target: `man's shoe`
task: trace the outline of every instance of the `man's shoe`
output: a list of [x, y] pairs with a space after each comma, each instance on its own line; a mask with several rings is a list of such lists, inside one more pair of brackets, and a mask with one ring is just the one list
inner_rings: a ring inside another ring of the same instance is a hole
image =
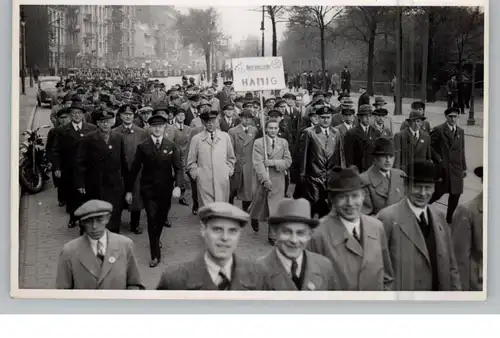
[[195, 215], [199, 214], [198, 213], [198, 208], [193, 208], [192, 210], [192, 214]]
[[131, 227], [131, 232], [135, 234], [139, 234], [138, 235], [143, 233], [142, 229], [139, 227], [134, 227], [136, 228]]
[[254, 231], [257, 232], [259, 231], [259, 224], [258, 220], [254, 219], [252, 219], [251, 222], [251, 226]]
[[171, 225], [170, 221], [167, 220], [167, 222], [166, 220], [164, 226], [168, 228], [171, 228]]
[[68, 228], [72, 228], [76, 227], [76, 222], [71, 220], [70, 220], [68, 224]]
[[156, 258], [152, 260], [151, 259], [150, 265], [149, 263], [150, 268], [154, 268], [155, 267], [159, 264], [159, 260]]
[[58, 203], [59, 208], [60, 207], [64, 207], [66, 204], [66, 203], [61, 201], [61, 202]]
[[189, 206], [188, 202], [184, 199], [186, 198], [180, 198], [179, 200], [179, 204], [186, 206]]
[[273, 246], [275, 245], [276, 241], [276, 239], [268, 238], [268, 242]]

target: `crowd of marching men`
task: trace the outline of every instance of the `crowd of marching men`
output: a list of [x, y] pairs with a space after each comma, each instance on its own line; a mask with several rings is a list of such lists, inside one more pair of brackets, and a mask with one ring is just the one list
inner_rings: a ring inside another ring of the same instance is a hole
[[[390, 290], [425, 291], [482, 290], [482, 193], [471, 201], [458, 206], [466, 171], [464, 130], [457, 125], [458, 111], [454, 108], [445, 109], [442, 124], [431, 129], [426, 120], [424, 102], [415, 102], [400, 131], [395, 132], [383, 99], [378, 96], [371, 105], [368, 95], [361, 95], [356, 108], [348, 92], [339, 93], [337, 107], [333, 102], [333, 93], [314, 92], [310, 103], [304, 107], [293, 93], [263, 99], [265, 109], [251, 92], [238, 97], [227, 80], [219, 92], [216, 86], [201, 88], [190, 80], [166, 90], [159, 81], [129, 80], [119, 84], [111, 78], [92, 80], [75, 88], [71, 79], [65, 81], [54, 105], [54, 125], [47, 144], [60, 204], [69, 214], [69, 227], [79, 226], [81, 236], [65, 245], [59, 261], [56, 284], [58, 288], [97, 289], [143, 288], [131, 240], [120, 234], [122, 210], [130, 211], [130, 230], [137, 235], [143, 233], [140, 224], [141, 210], [145, 209], [151, 256], [150, 267], [155, 268], [162, 261], [162, 231], [171, 226], [168, 215], [172, 200], [188, 206], [186, 191], [191, 189], [191, 211], [201, 219], [201, 232], [207, 248], [194, 260], [173, 265], [166, 260], [167, 267], [157, 289], [262, 290]], [[263, 222], [268, 224], [268, 240], [274, 247], [268, 255], [255, 261], [243, 259], [234, 254], [243, 228], [248, 222], [256, 233]], [[445, 194], [449, 194], [446, 216], [434, 204]], [[288, 194], [290, 182], [294, 184], [293, 199]], [[482, 166], [474, 171], [482, 180]], [[234, 206], [236, 198], [242, 202], [242, 209]]]

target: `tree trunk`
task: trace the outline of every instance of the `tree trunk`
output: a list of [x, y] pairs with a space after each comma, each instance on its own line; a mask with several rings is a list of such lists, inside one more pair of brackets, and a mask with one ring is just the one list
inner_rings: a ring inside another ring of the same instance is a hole
[[367, 76], [367, 92], [369, 96], [373, 96], [374, 94], [373, 82], [374, 68], [374, 53], [375, 35], [376, 31], [372, 29], [370, 35], [368, 45], [368, 55]]
[[320, 27], [320, 33], [321, 61], [321, 65], [322, 75], [323, 81], [322, 90], [325, 91], [327, 90], [326, 85], [325, 63], [325, 37], [324, 39], [325, 31], [325, 27], [321, 26], [323, 27]]
[[276, 19], [273, 11], [271, 10], [269, 14], [270, 14], [270, 17], [272, 25], [272, 57], [277, 56], [277, 38], [276, 23]]
[[207, 69], [206, 74], [206, 79], [209, 84], [211, 83], [211, 72], [210, 55], [210, 49], [206, 50], [205, 49], [205, 53], [206, 69]]
[[422, 45], [423, 47], [422, 59], [421, 86], [421, 100], [426, 103], [427, 95], [427, 85], [428, 81], [427, 77], [428, 59], [428, 54], [429, 26], [429, 13], [425, 11], [424, 20], [424, 32], [423, 36], [424, 36]]
[[396, 56], [396, 72], [397, 82], [395, 88], [395, 106], [394, 115], [402, 115], [402, 91], [403, 87], [402, 74], [402, 18], [401, 7], [397, 5], [396, 10]]

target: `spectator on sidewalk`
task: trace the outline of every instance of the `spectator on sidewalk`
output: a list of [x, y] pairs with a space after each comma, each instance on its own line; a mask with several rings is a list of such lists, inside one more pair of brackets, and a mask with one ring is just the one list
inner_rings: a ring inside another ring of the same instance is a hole
[[448, 81], [446, 85], [447, 95], [447, 108], [456, 107], [454, 108], [458, 107], [458, 83], [454, 74]]

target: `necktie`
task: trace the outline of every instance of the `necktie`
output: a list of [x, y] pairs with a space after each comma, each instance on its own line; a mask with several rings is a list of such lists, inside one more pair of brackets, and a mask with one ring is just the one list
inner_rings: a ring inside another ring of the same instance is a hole
[[104, 134], [102, 135], [105, 142], [106, 143], [110, 142], [109, 141], [110, 135], [108, 134]]
[[248, 133], [248, 129], [246, 128], [245, 127], [244, 131], [247, 135]]
[[99, 239], [97, 242], [97, 257], [102, 265], [103, 262], [104, 260], [104, 250], [102, 242]]
[[276, 149], [275, 148], [275, 141], [273, 138], [272, 143], [272, 150]]
[[212, 132], [210, 133], [211, 137], [211, 140], [214, 141], [214, 133]]
[[160, 141], [157, 137], [155, 144], [157, 150], [159, 150], [161, 145]]
[[324, 132], [327, 139], [329, 135], [328, 134], [328, 130], [325, 130]]
[[180, 131], [184, 130], [183, 129], [183, 124], [180, 124], [179, 127]]
[[420, 214], [420, 215], [418, 223], [424, 237], [425, 238], [427, 238], [429, 234], [429, 228], [428, 223], [425, 216], [425, 211]]
[[360, 237], [358, 233], [357, 232], [356, 228], [353, 228], [353, 232], [352, 233], [354, 238], [359, 242], [360, 242]]
[[219, 271], [219, 276], [221, 279], [221, 281], [218, 285], [218, 289], [222, 291], [223, 290], [228, 290], [230, 286], [230, 281], [226, 275], [222, 271]]
[[292, 260], [291, 269], [291, 276], [293, 281], [297, 288], [298, 289], [300, 290], [301, 286], [300, 285], [300, 279], [297, 273], [298, 268], [298, 264], [296, 260], [294, 260], [296, 259]]
[[80, 129], [78, 125], [77, 126], [76, 124], [75, 129], [77, 132], [81, 130]]

